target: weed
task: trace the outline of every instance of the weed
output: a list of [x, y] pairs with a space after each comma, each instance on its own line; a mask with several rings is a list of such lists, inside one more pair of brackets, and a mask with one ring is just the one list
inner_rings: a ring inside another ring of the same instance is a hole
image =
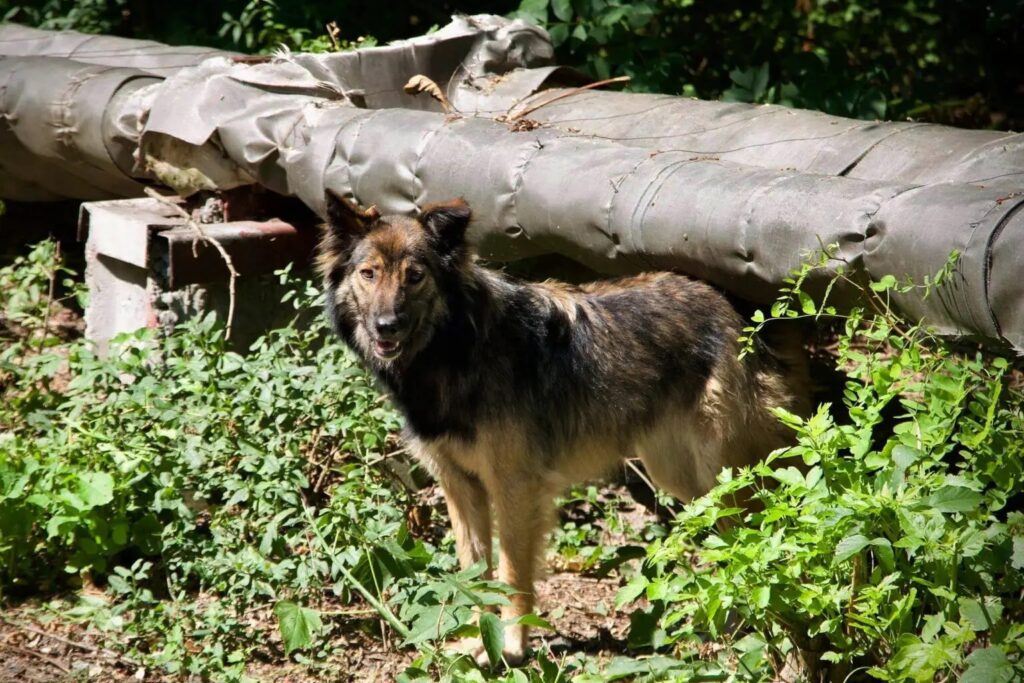
[[[651, 546], [645, 571], [622, 590], [620, 603], [642, 594], [653, 602], [658, 619], [647, 626], [686, 649], [704, 632], [723, 643], [728, 674], [745, 681], [772, 680], [794, 670], [809, 678], [838, 681], [868, 677], [891, 681], [926, 681], [958, 674], [963, 681], [1010, 681], [1020, 677], [1024, 632], [1024, 610], [1020, 598], [1024, 560], [1023, 517], [1010, 502], [1024, 487], [1024, 395], [1007, 382], [1009, 364], [1004, 358], [955, 352], [920, 325], [908, 325], [892, 311], [890, 297], [911, 292], [917, 286], [888, 276], [864, 289], [873, 299], [868, 310], [856, 309], [845, 317], [836, 364], [847, 376], [842, 408], [823, 404], [807, 419], [783, 413], [778, 416], [797, 432], [797, 446], [774, 453], [759, 466], [721, 473], [717, 487], [685, 508], [668, 540]], [[837, 316], [836, 309], [809, 298], [801, 287], [816, 268], [835, 267], [833, 250], [795, 273], [785, 294], [768, 315], [758, 314], [749, 334], [779, 318]], [[752, 512], [728, 506], [737, 491], [751, 492], [762, 508]], [[935, 287], [955, 266], [955, 254], [947, 268], [925, 288]], [[847, 286], [858, 286], [839, 266], [839, 276]]]
[[[331, 681], [349, 673], [334, 664], [341, 635], [368, 628], [417, 654], [399, 679], [523, 683], [680, 680], [769, 681], [792, 673], [837, 680], [925, 681], [956, 676], [968, 683], [1004, 683], [1022, 678], [1024, 525], [1019, 498], [1024, 482], [1024, 399], [1009, 362], [999, 357], [955, 351], [920, 325], [908, 325], [893, 312], [892, 300], [916, 287], [889, 277], [864, 289], [874, 303], [845, 315], [835, 364], [848, 378], [841, 405], [824, 405], [806, 419], [782, 413], [799, 442], [754, 468], [722, 471], [717, 488], [685, 507], [667, 534], [656, 524], [633, 529], [620, 501], [588, 486], [569, 492], [570, 514], [554, 535], [561, 555], [598, 575], [617, 567], [628, 580], [618, 595], [617, 610], [644, 596], [630, 616], [629, 648], [663, 653], [603, 660], [582, 654], [559, 659], [543, 649], [527, 669], [481, 671], [470, 658], [445, 652], [447, 639], [479, 636], [490, 651], [501, 652], [501, 627], [489, 609], [507, 600], [508, 587], [483, 579], [481, 566], [458, 572], [449, 538], [436, 545], [412, 535], [406, 521], [415, 502], [380, 464], [393, 457], [398, 419], [346, 349], [327, 340], [314, 287], [287, 271], [280, 274], [294, 321], [260, 339], [244, 355], [227, 350], [222, 327], [211, 318], [191, 321], [161, 339], [146, 331], [122, 336], [102, 359], [83, 341], [61, 342], [49, 330], [56, 281], [70, 278], [53, 243], [43, 243], [0, 275], [0, 556], [0, 599], [82, 583], [106, 589], [52, 602], [49, 610], [99, 629], [124, 661], [183, 680], [250, 681], [253, 661], [292, 662]], [[784, 298], [750, 324], [748, 340], [776, 319], [840, 316], [827, 299], [817, 303], [802, 290], [818, 268], [835, 267], [831, 251], [790, 278]], [[728, 505], [740, 489], [749, 490], [761, 506], [753, 512]], [[645, 546], [647, 559], [638, 571], [623, 564]]]

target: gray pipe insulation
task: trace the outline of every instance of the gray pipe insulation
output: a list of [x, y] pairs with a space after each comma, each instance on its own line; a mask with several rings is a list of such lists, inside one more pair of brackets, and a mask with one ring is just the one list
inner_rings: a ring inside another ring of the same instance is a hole
[[[286, 55], [256, 64], [235, 55], [118, 39], [0, 27], [0, 197], [19, 200], [92, 199], [137, 195], [152, 177], [145, 156], [200, 171], [219, 188], [254, 183], [300, 198], [320, 211], [325, 186], [391, 212], [414, 212], [426, 202], [463, 195], [475, 209], [472, 236], [486, 257], [503, 260], [559, 252], [606, 274], [668, 268], [701, 277], [755, 301], [768, 302], [802, 254], [835, 242], [848, 262], [873, 278], [892, 273], [919, 281], [941, 269], [954, 249], [961, 253], [954, 278], [926, 299], [911, 294], [896, 300], [902, 312], [947, 334], [976, 336], [1024, 351], [1024, 308], [1019, 275], [1024, 234], [1024, 135], [989, 131], [969, 131], [925, 124], [864, 122], [782, 107], [707, 102], [671, 96], [568, 90], [581, 76], [550, 64], [551, 46], [539, 28], [494, 17], [460, 17], [436, 34], [384, 47], [324, 55]], [[442, 85], [456, 111], [446, 115], [431, 97], [402, 92], [406, 79], [422, 72]]]

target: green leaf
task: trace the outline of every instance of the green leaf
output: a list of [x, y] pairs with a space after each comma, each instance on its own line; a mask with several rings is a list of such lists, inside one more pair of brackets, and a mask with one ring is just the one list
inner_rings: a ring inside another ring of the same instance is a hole
[[797, 295], [800, 303], [801, 309], [805, 314], [811, 315], [815, 314], [817, 310], [816, 305], [810, 295], [802, 291], [798, 291]]
[[504, 645], [504, 628], [500, 619], [493, 612], [485, 612], [480, 616], [479, 623], [479, 627], [481, 638], [484, 648], [488, 655], [492, 667], [497, 667], [502, 660], [502, 653]]
[[897, 640], [898, 649], [890, 660], [889, 666], [917, 683], [927, 683], [933, 680], [935, 673], [952, 663], [952, 658], [956, 655], [941, 640], [930, 643], [922, 643], [917, 637], [910, 634], [905, 634]]
[[896, 287], [897, 281], [895, 277], [892, 274], [883, 276], [879, 281], [870, 283], [871, 289], [877, 292], [884, 292]]
[[569, 33], [567, 24], [559, 23], [550, 26], [548, 30], [552, 45], [556, 46], [556, 47], [561, 45], [568, 39]]
[[891, 455], [894, 467], [890, 479], [890, 484], [891, 488], [895, 489], [904, 482], [907, 468], [915, 462], [923, 455], [920, 450], [906, 446], [902, 444], [898, 444], [892, 450]]
[[548, 0], [522, 0], [519, 6], [519, 12], [528, 16], [533, 19], [537, 23], [543, 24], [547, 22], [548, 16]]
[[517, 623], [535, 628], [538, 628], [551, 631], [555, 631], [554, 626], [548, 621], [536, 615], [531, 613], [522, 616], [518, 618]]
[[1011, 566], [1015, 569], [1024, 569], [1024, 536], [1013, 536], [1012, 549]]
[[986, 631], [999, 622], [1002, 615], [1003, 607], [1001, 601], [997, 598], [988, 597], [981, 601], [971, 598], [962, 597], [958, 600], [961, 619], [967, 621], [975, 632]]
[[958, 512], [968, 512], [978, 510], [983, 498], [981, 494], [966, 488], [958, 486], [944, 486], [927, 498], [927, 504], [939, 512], [949, 513]]
[[960, 683], [1008, 683], [1014, 679], [1014, 670], [1004, 651], [996, 645], [976, 650], [967, 657], [967, 667], [960, 678]]
[[841, 562], [847, 560], [861, 551], [869, 544], [869, 540], [863, 534], [853, 534], [844, 538], [837, 544], [835, 552], [835, 560]]
[[274, 612], [278, 619], [279, 630], [287, 653], [308, 647], [312, 644], [314, 637], [321, 634], [323, 626], [319, 611], [302, 607], [291, 601], [282, 601], [275, 605]]
[[87, 509], [105, 505], [113, 500], [114, 481], [110, 474], [103, 472], [87, 473], [79, 475], [77, 495]]
[[755, 101], [760, 101], [767, 89], [769, 78], [769, 64], [766, 61], [757, 68], [754, 77], [752, 90]]
[[627, 9], [624, 7], [618, 6], [614, 6], [600, 16], [600, 22], [603, 26], [610, 27], [622, 20], [627, 15]]
[[48, 520], [46, 525], [47, 537], [51, 539], [57, 537], [78, 522], [78, 518], [64, 515], [55, 515]]
[[970, 529], [963, 534], [959, 542], [960, 555], [964, 558], [969, 558], [974, 557], [984, 550], [987, 539], [985, 533], [979, 529]]
[[647, 578], [639, 574], [619, 590], [615, 599], [615, 608], [620, 609], [625, 605], [637, 599], [646, 589], [648, 582]]
[[573, 14], [571, 0], [551, 0], [550, 5], [553, 12], [556, 18], [564, 22], [569, 22]]
[[763, 609], [767, 607], [769, 603], [771, 594], [771, 586], [759, 586], [753, 590], [751, 596], [754, 605], [761, 609]]
[[895, 567], [895, 561], [894, 554], [891, 543], [885, 538], [879, 537], [871, 540], [871, 544], [874, 548], [874, 553], [882, 567], [887, 572], [892, 572]]
[[774, 470], [772, 474], [773, 478], [786, 485], [797, 487], [801, 487], [805, 486], [805, 479], [803, 473], [795, 467], [791, 467], [782, 468]]
[[936, 613], [925, 618], [924, 624], [921, 630], [921, 636], [925, 642], [930, 642], [936, 637], [942, 628], [945, 622], [945, 616], [941, 613]]

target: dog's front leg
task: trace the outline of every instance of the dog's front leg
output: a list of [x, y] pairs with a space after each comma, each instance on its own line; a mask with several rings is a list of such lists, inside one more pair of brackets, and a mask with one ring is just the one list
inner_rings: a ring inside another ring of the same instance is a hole
[[528, 648], [528, 627], [514, 622], [533, 611], [535, 599], [534, 586], [540, 558], [553, 509], [553, 497], [536, 472], [512, 477], [491, 489], [497, 518], [500, 551], [499, 564], [499, 579], [517, 591], [510, 598], [510, 604], [503, 607], [501, 617], [506, 623], [504, 638], [504, 658], [511, 667], [522, 663]]
[[464, 569], [484, 559], [487, 565], [486, 579], [492, 577], [492, 528], [489, 497], [486, 490], [478, 478], [453, 464], [448, 463], [436, 468], [436, 474], [444, 494], [456, 542], [457, 554], [460, 566]]
[[[465, 569], [485, 559], [487, 567], [485, 578], [490, 579], [493, 575], [492, 530], [490, 500], [487, 491], [479, 479], [451, 462], [436, 464], [433, 469], [444, 493], [456, 542], [456, 550], [460, 566]], [[483, 664], [486, 660], [486, 652], [480, 638], [466, 638], [452, 644], [454, 651], [470, 655]]]

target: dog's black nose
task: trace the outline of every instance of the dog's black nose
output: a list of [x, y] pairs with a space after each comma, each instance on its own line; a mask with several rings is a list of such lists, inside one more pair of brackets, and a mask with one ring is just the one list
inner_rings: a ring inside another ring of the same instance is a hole
[[399, 319], [397, 315], [393, 314], [379, 315], [374, 323], [377, 333], [383, 336], [391, 335], [397, 332], [399, 328]]

